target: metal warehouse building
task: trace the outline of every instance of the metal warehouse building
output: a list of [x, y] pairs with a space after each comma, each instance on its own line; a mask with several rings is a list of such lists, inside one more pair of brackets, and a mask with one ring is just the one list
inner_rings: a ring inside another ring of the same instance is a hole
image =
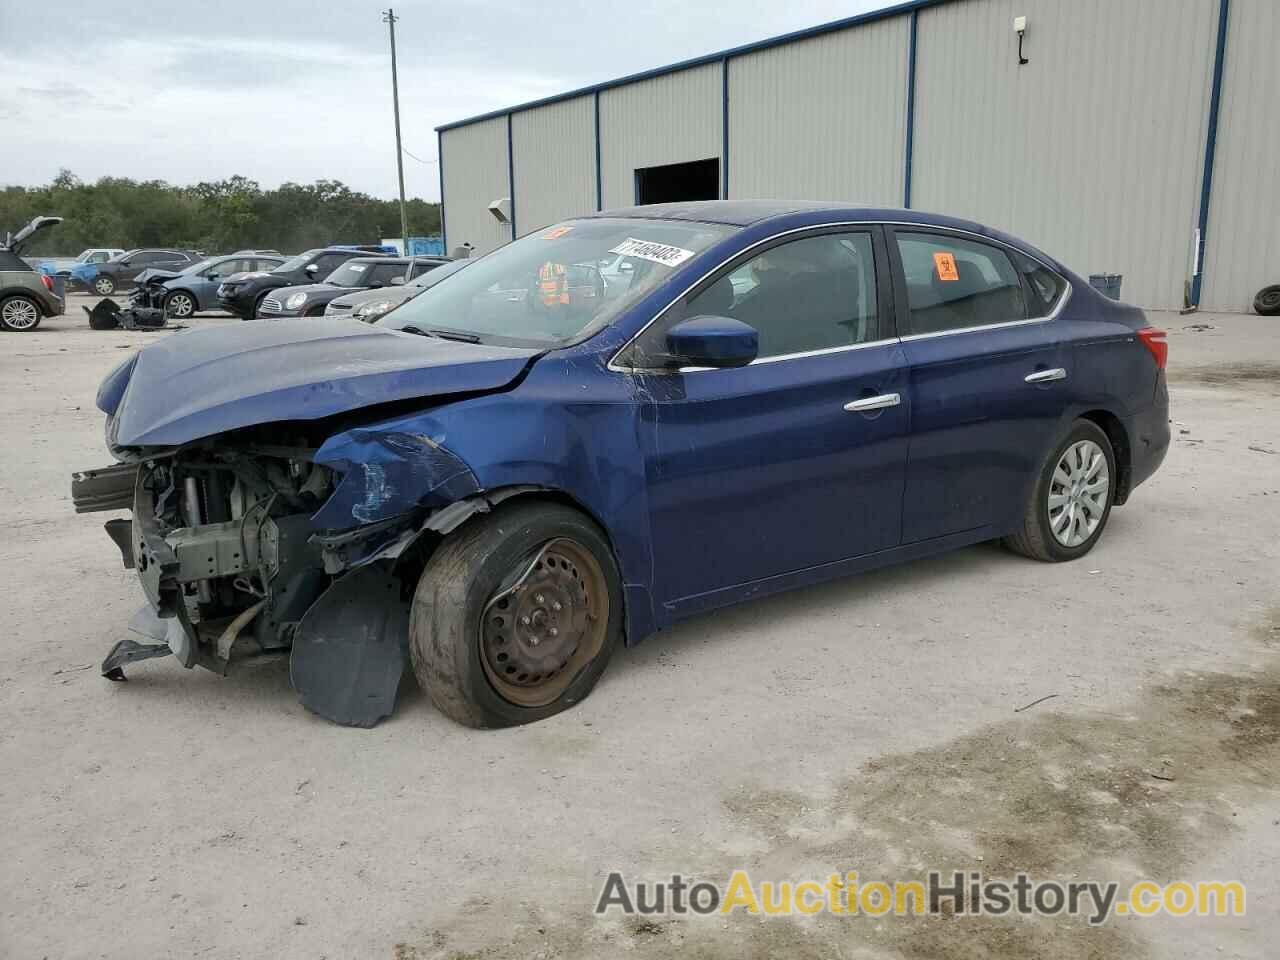
[[[560, 219], [611, 207], [680, 199], [807, 198], [924, 209], [974, 219], [1025, 237], [1081, 272], [1123, 273], [1124, 299], [1150, 307], [1181, 308], [1188, 298], [1208, 309], [1247, 311], [1258, 288], [1280, 281], [1280, 57], [1280, 0], [919, 0], [495, 112], [438, 128], [447, 248], [470, 241], [481, 253]], [[1015, 32], [1015, 18], [1026, 18], [1022, 37]], [[506, 223], [489, 210], [496, 203]]]

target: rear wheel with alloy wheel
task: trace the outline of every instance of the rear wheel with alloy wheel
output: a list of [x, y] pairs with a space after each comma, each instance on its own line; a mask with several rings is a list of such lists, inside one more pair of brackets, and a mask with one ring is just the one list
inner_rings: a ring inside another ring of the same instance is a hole
[[42, 317], [40, 306], [33, 298], [22, 295], [14, 295], [0, 300], [0, 327], [7, 331], [16, 332], [25, 332], [35, 329], [39, 324]]
[[100, 295], [105, 296], [110, 296], [116, 291], [116, 284], [113, 278], [108, 275], [98, 275], [92, 282], [93, 290]]
[[585, 697], [603, 672], [622, 635], [622, 602], [620, 582], [610, 547], [600, 529], [580, 512], [554, 502], [509, 503], [459, 529], [441, 544], [426, 565], [415, 594], [410, 623], [410, 648], [415, 674], [438, 708], [456, 721], [472, 727], [495, 727], [526, 723], [558, 713]]
[[1079, 420], [1074, 423], [1068, 436], [1047, 457], [1025, 510], [1022, 530], [1003, 541], [1014, 551], [1039, 560], [1057, 562], [1075, 559], [1089, 552], [1100, 536], [1108, 520], [1115, 493], [1116, 464], [1113, 448], [1105, 432], [1091, 421]]

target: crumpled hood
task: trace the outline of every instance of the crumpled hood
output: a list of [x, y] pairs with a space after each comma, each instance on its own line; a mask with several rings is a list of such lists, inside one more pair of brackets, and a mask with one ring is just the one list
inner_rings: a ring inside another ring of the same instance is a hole
[[317, 419], [376, 404], [464, 392], [500, 389], [515, 380], [538, 349], [469, 344], [406, 333], [344, 317], [247, 323], [176, 333], [144, 349], [120, 365], [102, 382], [96, 403], [113, 419], [109, 432], [113, 447], [172, 446], [246, 426], [279, 421]]
[[149, 268], [142, 271], [135, 277], [134, 281], [135, 285], [140, 287], [149, 283], [166, 281], [176, 278], [180, 276], [179, 272], [154, 268]]

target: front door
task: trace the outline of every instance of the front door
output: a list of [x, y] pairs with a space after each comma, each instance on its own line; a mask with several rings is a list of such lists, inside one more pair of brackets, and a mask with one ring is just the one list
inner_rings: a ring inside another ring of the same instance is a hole
[[704, 315], [730, 316], [753, 326], [759, 334], [760, 354], [754, 363], [737, 369], [701, 369], [638, 375], [643, 402], [640, 443], [646, 460], [657, 596], [671, 611], [685, 612], [717, 605], [717, 593], [769, 578], [897, 546], [899, 542], [909, 408], [904, 356], [885, 305], [889, 300], [887, 257], [879, 231], [843, 229], [780, 242], [730, 264], [644, 334], [653, 353], [662, 352], [666, 327], [683, 318]]

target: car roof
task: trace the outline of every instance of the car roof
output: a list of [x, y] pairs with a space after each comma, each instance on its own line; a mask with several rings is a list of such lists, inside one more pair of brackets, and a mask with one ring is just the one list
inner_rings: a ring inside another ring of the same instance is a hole
[[771, 220], [807, 214], [805, 225], [819, 225], [825, 222], [860, 221], [943, 227], [990, 237], [1021, 250], [1063, 271], [1065, 267], [1059, 261], [1023, 240], [976, 222], [946, 215], [913, 209], [871, 206], [845, 201], [801, 201], [755, 199], [751, 200], [694, 201], [626, 207], [589, 214], [581, 219], [612, 218], [661, 219], [713, 223], [746, 228]]

